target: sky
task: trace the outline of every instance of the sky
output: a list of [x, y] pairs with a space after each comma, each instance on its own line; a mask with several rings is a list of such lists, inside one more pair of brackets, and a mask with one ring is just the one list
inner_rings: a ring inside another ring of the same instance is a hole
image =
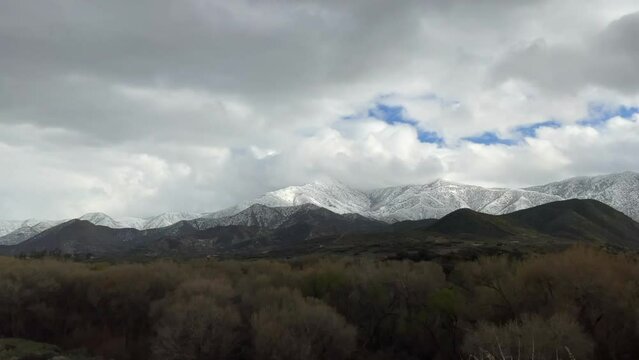
[[516, 187], [540, 184], [573, 176], [639, 170], [639, 2], [616, 0], [449, 0], [391, 1], [369, 0], [266, 1], [242, 0], [109, 0], [2, 0], [0, 8], [0, 219], [75, 217], [94, 210], [117, 216], [149, 216], [168, 211], [214, 211], [272, 190], [329, 178], [362, 189], [429, 182], [439, 178], [478, 185]]

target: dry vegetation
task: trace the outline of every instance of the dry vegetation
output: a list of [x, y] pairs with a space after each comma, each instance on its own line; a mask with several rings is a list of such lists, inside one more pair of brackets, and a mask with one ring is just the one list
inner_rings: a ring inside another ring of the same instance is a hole
[[483, 258], [477, 261], [457, 264], [447, 275], [438, 264], [426, 262], [375, 261], [363, 258], [309, 258], [290, 261], [223, 261], [157, 262], [146, 264], [90, 264], [47, 259], [32, 260], [0, 258], [0, 337], [22, 338], [55, 344], [64, 349], [83, 348], [98, 357], [121, 359], [522, 359], [536, 359], [639, 359], [639, 265], [635, 257], [578, 247], [560, 253], [534, 256], [524, 260], [512, 261], [506, 258]]

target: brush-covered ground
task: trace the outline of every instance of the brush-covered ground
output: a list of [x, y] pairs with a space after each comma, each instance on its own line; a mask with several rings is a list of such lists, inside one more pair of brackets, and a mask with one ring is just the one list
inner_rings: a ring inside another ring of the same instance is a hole
[[482, 257], [468, 261], [450, 259], [446, 262], [382, 259], [378, 257], [318, 255], [277, 260], [160, 260], [143, 263], [86, 263], [52, 258], [32, 259], [0, 258], [0, 359], [332, 359], [527, 359], [534, 353], [534, 359], [639, 359], [639, 256], [592, 247], [573, 247], [556, 252]]

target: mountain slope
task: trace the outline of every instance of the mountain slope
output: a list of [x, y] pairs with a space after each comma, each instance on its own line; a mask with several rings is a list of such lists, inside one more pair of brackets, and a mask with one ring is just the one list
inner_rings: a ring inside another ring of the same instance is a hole
[[23, 222], [22, 226], [11, 232], [5, 235], [0, 237], [0, 245], [12, 245], [20, 243], [48, 229], [61, 223], [63, 221], [47, 221], [37, 222], [28, 220]]
[[447, 215], [427, 228], [427, 231], [452, 236], [468, 235], [479, 239], [484, 238], [501, 238], [521, 234], [526, 231], [525, 227], [517, 226], [520, 225], [511, 223], [506, 219], [496, 215], [485, 214], [468, 209], [459, 209]]
[[385, 231], [389, 228], [388, 224], [364, 217], [358, 214], [337, 214], [327, 209], [314, 206], [303, 206], [289, 216], [277, 227], [276, 236], [283, 241], [295, 241], [340, 234], [363, 233]]
[[181, 212], [168, 212], [146, 219], [142, 225], [139, 229], [149, 229], [160, 228], [168, 226], [179, 222], [185, 220], [191, 220], [196, 219], [202, 217], [202, 214], [197, 213]]
[[505, 215], [504, 217], [525, 225], [539, 232], [553, 236], [567, 238], [589, 240], [602, 243], [607, 243], [630, 248], [637, 248], [639, 244], [639, 224], [628, 216], [599, 201], [587, 199], [582, 200], [572, 199], [542, 206]]
[[[104, 226], [115, 229], [121, 229], [128, 228], [141, 230], [165, 227], [174, 224], [183, 220], [191, 220], [201, 217], [202, 214], [196, 213], [179, 212], [175, 213], [165, 213], [149, 218], [142, 218], [128, 217], [114, 218], [106, 214], [98, 212], [94, 212], [85, 214], [76, 219], [87, 221], [95, 225]], [[69, 221], [69, 219], [53, 221], [47, 220], [42, 220], [31, 219], [23, 221], [0, 221], [0, 245], [11, 245], [19, 243], [25, 240], [59, 224]]]
[[536, 207], [502, 215], [491, 215], [480, 213], [467, 209], [458, 210], [446, 216], [425, 230], [427, 231], [452, 236], [467, 235], [477, 239], [488, 238], [503, 238], [532, 239], [541, 237], [597, 243], [635, 249], [639, 249], [639, 223], [624, 214], [601, 202], [594, 200], [567, 200], [540, 205]]
[[[185, 256], [239, 253], [248, 254], [264, 254], [275, 248], [293, 246], [322, 236], [339, 236], [358, 233], [362, 234], [380, 231], [387, 231], [390, 225], [354, 214], [338, 214], [326, 209], [308, 204], [294, 207], [270, 208], [260, 205], [255, 205], [241, 213], [241, 217], [232, 216], [220, 222], [222, 225], [195, 231], [188, 230], [188, 234], [171, 231], [174, 235], [161, 237], [156, 241], [147, 241], [135, 251], [147, 254], [171, 254]], [[251, 226], [233, 224], [238, 222], [247, 223], [239, 220], [256, 214], [260, 215], [269, 214], [273, 216], [253, 218]], [[185, 222], [180, 223], [184, 228], [193, 222]], [[175, 224], [167, 229], [173, 228], [179, 224]], [[157, 232], [159, 228], [151, 231]]]
[[339, 214], [350, 213], [365, 213], [370, 206], [370, 200], [366, 193], [349, 187], [341, 183], [334, 181], [317, 181], [313, 183], [300, 186], [292, 186], [271, 192], [265, 194], [253, 200], [245, 202], [237, 207], [242, 210], [254, 204], [259, 204], [271, 207], [286, 207], [310, 204], [320, 207], [322, 207]]
[[113, 218], [108, 215], [103, 213], [96, 212], [86, 214], [78, 218], [80, 220], [87, 220], [95, 225], [106, 226], [112, 228], [131, 228], [140, 230], [165, 227], [176, 223], [183, 220], [190, 220], [198, 218], [203, 215], [198, 213], [178, 212], [174, 212], [164, 213], [153, 217], [147, 218], [124, 217], [118, 218]]
[[98, 212], [88, 213], [76, 219], [87, 221], [95, 225], [104, 226], [112, 228], [133, 228], [135, 224], [124, 224], [114, 219], [106, 214]]
[[5, 236], [19, 229], [24, 228], [29, 228], [37, 226], [42, 227], [47, 226], [51, 227], [65, 221], [56, 221], [36, 219], [28, 219], [26, 220], [0, 220], [0, 239]]
[[268, 228], [277, 228], [287, 217], [304, 208], [311, 207], [317, 208], [317, 206], [310, 204], [306, 204], [295, 206], [272, 207], [260, 204], [254, 204], [249, 207], [235, 214], [229, 216], [212, 218], [206, 217], [195, 219], [190, 222], [198, 229], [205, 229], [220, 226], [240, 225], [247, 226], [254, 226]]
[[53, 227], [48, 229], [33, 237], [23, 242], [12, 247], [8, 247], [8, 251], [13, 254], [28, 253], [44, 251], [53, 251], [57, 250], [63, 253], [77, 253], [106, 254], [121, 251], [128, 247], [127, 242], [132, 242], [140, 235], [140, 231], [128, 228], [124, 229], [115, 229], [104, 226], [94, 224], [88, 221], [75, 219]]
[[16, 230], [22, 226], [23, 221], [17, 220], [0, 220], [0, 236], [3, 236], [8, 234]]
[[117, 229], [95, 224], [85, 220], [72, 220], [51, 228], [19, 244], [0, 249], [6, 254], [15, 254], [48, 251], [59, 251], [63, 253], [91, 253], [95, 255], [109, 255], [113, 256], [131, 253], [158, 255], [177, 253], [189, 256], [229, 251], [234, 247], [258, 249], [280, 244], [304, 241], [313, 237], [354, 233], [382, 231], [389, 227], [388, 224], [353, 214], [338, 214], [316, 206], [308, 204], [293, 207], [271, 208], [261, 205], [255, 205], [238, 214], [223, 219], [209, 219], [217, 223], [208, 223], [202, 229], [198, 224], [199, 219], [189, 221], [185, 220], [164, 228], [141, 230], [129, 228]]
[[442, 180], [438, 180], [428, 184], [392, 187], [368, 191], [361, 191], [337, 182], [318, 182], [301, 186], [294, 186], [271, 192], [252, 200], [216, 213], [209, 214], [206, 218], [218, 218], [235, 214], [256, 204], [272, 207], [287, 207], [305, 204], [310, 204], [325, 208], [339, 214], [355, 213], [368, 217], [389, 222], [438, 218], [460, 208], [467, 208], [492, 214], [502, 214], [554, 201], [562, 200], [562, 198], [554, 195], [519, 189], [490, 189], [477, 186], [460, 184]]
[[639, 174], [634, 172], [626, 172], [622, 173], [589, 177], [577, 177], [544, 185], [526, 188], [529, 190], [560, 196], [564, 199], [591, 199], [600, 201], [620, 211], [634, 219], [639, 221]]
[[460, 184], [441, 180], [438, 180], [429, 184], [386, 188], [369, 192], [372, 206], [368, 213], [375, 218], [390, 221], [416, 220], [434, 218], [440, 218], [460, 208], [466, 208], [490, 214], [502, 214], [562, 199], [558, 196], [523, 190], [501, 189], [490, 189], [477, 186]]
[[[185, 234], [200, 236], [210, 229], [215, 229], [221, 227], [249, 227], [258, 228], [264, 231], [272, 231], [271, 236], [280, 241], [293, 241], [304, 240], [314, 236], [324, 236], [322, 235], [356, 232], [378, 231], [388, 228], [388, 224], [364, 217], [357, 214], [338, 214], [326, 209], [310, 204], [286, 207], [272, 207], [256, 204], [235, 215], [217, 219], [197, 219], [178, 223], [163, 229], [155, 229], [150, 232], [161, 232], [177, 238]], [[175, 230], [176, 227], [181, 227], [188, 230]]]

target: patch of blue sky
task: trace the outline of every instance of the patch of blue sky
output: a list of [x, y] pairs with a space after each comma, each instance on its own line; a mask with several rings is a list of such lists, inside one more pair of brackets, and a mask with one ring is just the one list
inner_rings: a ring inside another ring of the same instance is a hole
[[[403, 124], [412, 126], [417, 132], [419, 142], [427, 143], [431, 143], [440, 145], [444, 145], [444, 138], [434, 131], [426, 131], [420, 128], [417, 121], [408, 117], [406, 110], [403, 106], [395, 105], [390, 105], [378, 102], [375, 106], [367, 111], [366, 115], [369, 117], [381, 120], [391, 125]], [[361, 116], [355, 115], [350, 115], [341, 118], [344, 120], [356, 120], [361, 118]]]
[[561, 127], [561, 123], [555, 120], [550, 120], [546, 121], [532, 124], [519, 126], [514, 129], [514, 131], [524, 137], [536, 137], [537, 131], [538, 129], [547, 127], [552, 128], [557, 128]]
[[407, 117], [406, 111], [404, 107], [400, 106], [394, 106], [386, 105], [381, 103], [377, 103], [374, 108], [368, 110], [368, 116], [374, 118], [382, 120], [392, 125], [397, 124], [408, 124], [414, 126], [418, 123], [414, 120]]
[[443, 145], [445, 142], [443, 137], [442, 137], [436, 132], [427, 131], [423, 131], [419, 129], [417, 129], [419, 141], [423, 143], [430, 143], [434, 144]]
[[502, 138], [495, 132], [485, 132], [480, 135], [462, 138], [462, 140], [468, 141], [474, 143], [486, 145], [507, 145], [509, 146], [517, 144], [517, 141], [512, 139]]
[[623, 118], [630, 119], [635, 114], [639, 113], [639, 107], [622, 105], [618, 106], [611, 106], [601, 103], [590, 103], [588, 109], [588, 117], [577, 122], [579, 125], [595, 127], [601, 126], [611, 119], [618, 116]]

